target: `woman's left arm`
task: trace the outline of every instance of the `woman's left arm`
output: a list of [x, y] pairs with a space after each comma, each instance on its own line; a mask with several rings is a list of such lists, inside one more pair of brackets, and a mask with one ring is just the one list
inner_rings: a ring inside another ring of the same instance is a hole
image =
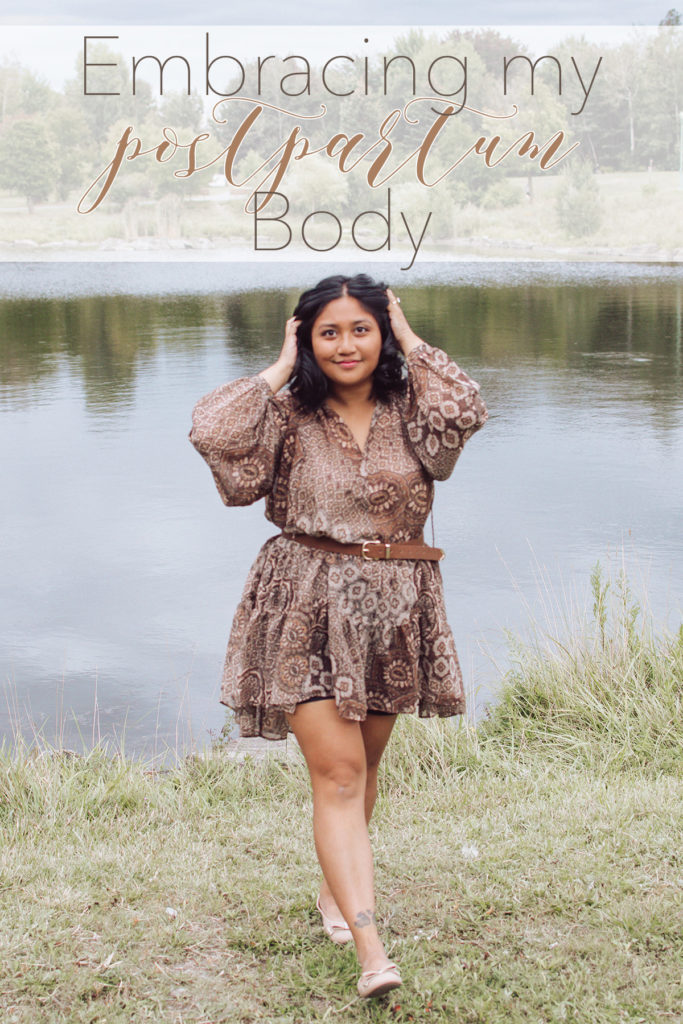
[[393, 292], [388, 289], [389, 304], [388, 308], [392, 329], [405, 357], [408, 370], [408, 389], [405, 408], [405, 421], [408, 438], [421, 463], [434, 479], [443, 480], [450, 476], [466, 441], [487, 422], [488, 413], [479, 393], [479, 387], [445, 352], [426, 343], [413, 332]]

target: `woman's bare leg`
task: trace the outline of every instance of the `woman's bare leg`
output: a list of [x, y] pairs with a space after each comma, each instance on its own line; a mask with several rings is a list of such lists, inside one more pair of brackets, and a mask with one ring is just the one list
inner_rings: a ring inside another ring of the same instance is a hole
[[335, 902], [349, 925], [356, 945], [357, 954], [363, 970], [380, 969], [389, 962], [376, 928], [372, 854], [365, 815], [365, 800], [367, 773], [365, 744], [359, 723], [344, 720], [338, 714], [333, 700], [300, 704], [288, 720], [306, 759], [312, 781], [314, 839], [321, 868]]
[[365, 814], [367, 823], [369, 824], [377, 797], [377, 774], [380, 761], [389, 739], [396, 720], [397, 715], [375, 715], [369, 714], [365, 721], [359, 723], [365, 748], [367, 772], [365, 798]]
[[[364, 745], [366, 758], [366, 781], [364, 801], [365, 822], [369, 824], [377, 797], [377, 774], [380, 761], [391, 734], [396, 719], [396, 715], [368, 715], [365, 721], [359, 723]], [[324, 875], [320, 887], [320, 901], [325, 913], [334, 920], [341, 920], [342, 916], [331, 892]]]

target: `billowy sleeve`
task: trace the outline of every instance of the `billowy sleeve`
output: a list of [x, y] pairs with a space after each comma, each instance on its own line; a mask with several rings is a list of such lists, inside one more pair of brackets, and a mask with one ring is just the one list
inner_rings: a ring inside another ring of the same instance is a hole
[[251, 504], [270, 492], [276, 475], [287, 417], [282, 405], [276, 401], [269, 384], [262, 376], [237, 379], [219, 387], [199, 400], [193, 411], [192, 418], [193, 425], [189, 435], [191, 442], [210, 467], [219, 493], [224, 503], [233, 506]]
[[424, 342], [407, 353], [406, 361], [408, 372], [408, 389], [405, 398], [405, 425], [409, 441], [424, 468], [434, 479], [444, 480], [450, 476], [467, 439], [484, 425], [488, 416], [485, 404], [479, 394], [479, 386], [443, 351]]

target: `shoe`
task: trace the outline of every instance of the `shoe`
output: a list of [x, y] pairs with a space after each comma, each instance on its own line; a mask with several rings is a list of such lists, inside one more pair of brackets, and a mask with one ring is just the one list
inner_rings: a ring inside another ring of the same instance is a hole
[[323, 929], [330, 939], [336, 944], [342, 945], [352, 940], [353, 937], [346, 921], [343, 919], [335, 921], [326, 915], [322, 908], [320, 901], [320, 896], [317, 897], [316, 906], [321, 915], [322, 919]]
[[358, 993], [363, 998], [377, 997], [402, 985], [402, 980], [396, 964], [391, 963], [379, 970], [363, 972], [357, 984]]

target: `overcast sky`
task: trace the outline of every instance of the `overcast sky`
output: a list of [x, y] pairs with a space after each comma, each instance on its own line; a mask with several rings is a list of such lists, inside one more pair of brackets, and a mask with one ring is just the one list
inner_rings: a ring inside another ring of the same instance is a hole
[[250, 0], [241, 4], [201, 0], [118, 0], [116, 5], [95, 3], [91, 0], [0, 0], [0, 23], [27, 24], [31, 23], [95, 25], [102, 24], [212, 25], [253, 24], [389, 24], [426, 24], [459, 25], [549, 24], [558, 25], [605, 24], [609, 25], [658, 24], [676, 0], [552, 0], [478, 0], [477, 4], [469, 0], [390, 0], [298, 0], [287, 5], [280, 0]]

